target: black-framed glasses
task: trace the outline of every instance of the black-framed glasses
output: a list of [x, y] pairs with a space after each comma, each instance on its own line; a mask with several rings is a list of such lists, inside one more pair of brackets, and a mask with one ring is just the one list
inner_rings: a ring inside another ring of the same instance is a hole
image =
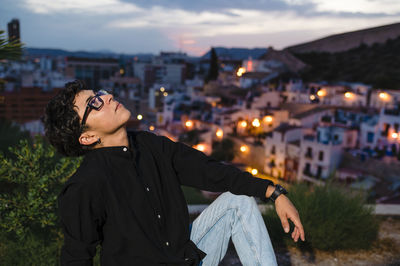
[[99, 90], [94, 96], [89, 99], [82, 119], [81, 125], [82, 127], [85, 125], [87, 117], [91, 109], [96, 109], [94, 110], [98, 111], [103, 107], [104, 103], [100, 96], [111, 94], [104, 90]]

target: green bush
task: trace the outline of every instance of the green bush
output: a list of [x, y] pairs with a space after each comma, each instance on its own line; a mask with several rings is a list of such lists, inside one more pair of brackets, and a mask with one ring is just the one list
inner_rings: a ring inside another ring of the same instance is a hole
[[40, 137], [36, 137], [32, 145], [26, 140], [21, 140], [17, 147], [10, 147], [9, 151], [12, 156], [7, 157], [0, 152], [0, 183], [7, 184], [8, 190], [0, 190], [0, 265], [21, 265], [37, 265], [53, 265], [54, 259], [58, 260], [58, 252], [62, 238], [61, 229], [59, 225], [57, 211], [57, 196], [63, 184], [76, 169], [80, 162], [80, 158], [69, 158], [58, 156], [53, 147], [48, 144]]
[[[328, 184], [321, 186], [308, 187], [304, 184], [295, 184], [290, 187], [288, 196], [298, 210], [306, 235], [306, 242], [299, 241], [298, 246], [326, 250], [366, 249], [370, 248], [372, 243], [377, 239], [379, 225], [379, 221], [373, 213], [373, 209], [365, 207], [365, 200], [362, 195], [334, 185]], [[274, 209], [268, 211], [263, 215], [272, 241], [274, 245], [295, 245], [289, 234], [284, 233], [279, 219]]]
[[26, 234], [24, 240], [13, 237], [13, 234], [5, 234], [3, 231], [0, 235], [0, 265], [27, 266], [25, 265], [43, 266], [58, 265], [62, 241], [61, 237], [55, 240], [51, 238], [47, 240], [45, 237], [29, 232]]

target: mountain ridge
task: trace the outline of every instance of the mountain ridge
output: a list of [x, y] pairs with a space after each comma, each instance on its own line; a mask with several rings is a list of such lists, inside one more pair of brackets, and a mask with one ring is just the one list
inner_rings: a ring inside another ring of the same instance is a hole
[[356, 48], [363, 44], [370, 46], [376, 43], [384, 43], [390, 39], [396, 39], [400, 34], [400, 23], [392, 23], [394, 24], [389, 24], [365, 29], [347, 32], [332, 35], [318, 39], [312, 41], [291, 46], [285, 48], [282, 50], [287, 50], [295, 54], [314, 52], [326, 52], [330, 53], [341, 52], [347, 51], [351, 49]]

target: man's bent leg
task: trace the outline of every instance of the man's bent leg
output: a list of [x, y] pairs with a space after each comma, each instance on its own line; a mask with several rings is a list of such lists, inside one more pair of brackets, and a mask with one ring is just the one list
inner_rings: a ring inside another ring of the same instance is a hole
[[266, 227], [254, 198], [246, 196], [242, 196], [235, 195], [229, 192], [225, 192], [218, 197], [210, 206], [205, 209], [193, 223], [191, 233], [191, 240], [208, 255], [203, 259], [203, 266], [216, 265], [222, 260], [226, 252], [230, 237], [231, 237], [238, 255], [243, 265], [277, 265], [274, 252]]

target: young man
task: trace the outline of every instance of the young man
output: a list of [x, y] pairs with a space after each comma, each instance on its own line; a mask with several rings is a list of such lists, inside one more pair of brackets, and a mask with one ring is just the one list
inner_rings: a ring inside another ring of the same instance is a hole
[[[285, 195], [285, 190], [269, 181], [255, 178], [249, 173], [216, 161], [201, 152], [186, 145], [146, 131], [126, 132], [126, 124], [130, 117], [130, 111], [104, 91], [95, 92], [86, 88], [82, 81], [70, 82], [48, 103], [44, 120], [47, 137], [60, 153], [69, 156], [86, 155], [77, 171], [66, 183], [58, 198], [60, 215], [64, 233], [64, 242], [61, 258], [62, 265], [91, 265], [97, 245], [101, 245], [101, 265], [217, 265], [224, 256], [231, 237], [243, 265], [276, 265], [275, 255], [263, 220], [253, 197], [275, 200], [275, 206], [285, 231], [289, 232], [288, 217], [295, 225], [292, 235], [293, 241], [305, 240], [303, 228], [297, 211]], [[226, 192], [219, 196], [191, 225], [181, 185], [191, 186], [204, 190]]]

